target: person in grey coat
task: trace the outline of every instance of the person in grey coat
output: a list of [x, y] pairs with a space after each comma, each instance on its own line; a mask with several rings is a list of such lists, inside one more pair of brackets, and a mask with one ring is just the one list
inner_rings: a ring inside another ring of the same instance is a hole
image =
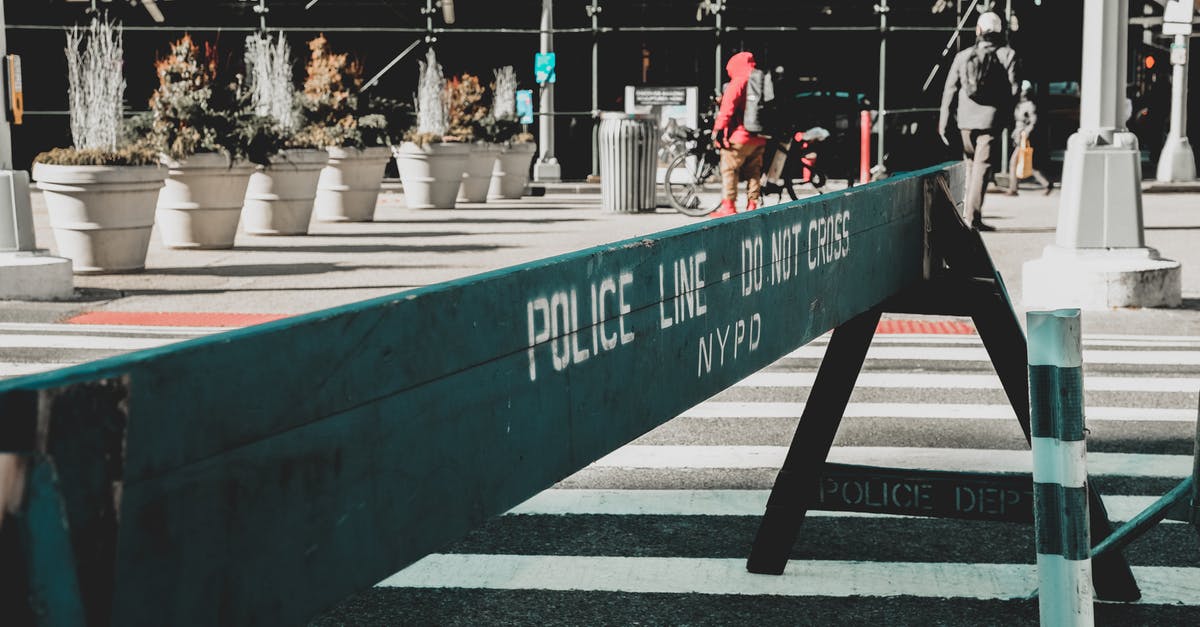
[[[1009, 170], [1010, 174], [1007, 194], [1016, 196], [1019, 180], [1018, 170], [1020, 151], [1024, 140], [1032, 137], [1034, 128], [1037, 122], [1037, 113], [1036, 106], [1030, 97], [1032, 90], [1032, 84], [1026, 80], [1022, 80], [1019, 99], [1014, 112], [1014, 125], [1012, 135], [1014, 149], [1011, 157]], [[1053, 185], [1037, 168], [1031, 168], [1031, 176], [1043, 186], [1045, 195], [1052, 193]]]
[[950, 144], [946, 136], [952, 103], [957, 100], [955, 115], [962, 137], [964, 159], [971, 162], [966, 186], [964, 217], [974, 229], [991, 232], [995, 228], [983, 223], [981, 210], [987, 185], [992, 179], [992, 169], [999, 152], [998, 143], [1004, 130], [1010, 127], [1019, 84], [1016, 52], [1004, 43], [1003, 23], [999, 15], [990, 11], [980, 14], [976, 24], [977, 41], [975, 45], [958, 53], [953, 60], [945, 83], [940, 109], [938, 130], [943, 142]]

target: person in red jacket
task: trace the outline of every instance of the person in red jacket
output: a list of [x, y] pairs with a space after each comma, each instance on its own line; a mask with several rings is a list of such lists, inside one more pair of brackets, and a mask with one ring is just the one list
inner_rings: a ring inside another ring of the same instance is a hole
[[747, 210], [757, 209], [760, 198], [760, 181], [766, 138], [747, 132], [743, 119], [746, 103], [747, 83], [756, 65], [754, 57], [750, 52], [740, 52], [733, 55], [727, 63], [726, 70], [730, 78], [722, 96], [719, 111], [715, 120], [712, 136], [715, 142], [721, 149], [720, 169], [723, 185], [723, 199], [720, 207], [712, 217], [721, 217], [735, 214], [739, 180], [747, 180]]

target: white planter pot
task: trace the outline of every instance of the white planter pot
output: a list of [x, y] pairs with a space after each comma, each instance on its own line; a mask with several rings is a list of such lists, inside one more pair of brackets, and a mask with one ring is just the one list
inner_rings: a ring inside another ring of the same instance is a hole
[[487, 143], [471, 144], [471, 151], [468, 158], [458, 199], [465, 202], [486, 202], [494, 170], [499, 156], [504, 150], [503, 146]]
[[462, 143], [433, 143], [420, 146], [411, 142], [406, 142], [394, 150], [407, 206], [411, 208], [454, 208], [469, 154], [469, 145]]
[[530, 164], [537, 150], [536, 144], [530, 143], [520, 143], [510, 145], [500, 154], [493, 171], [488, 194], [488, 198], [521, 199], [528, 181]]
[[242, 211], [242, 224], [244, 232], [259, 235], [302, 235], [307, 233], [320, 172], [328, 160], [328, 154], [325, 150], [307, 149], [289, 149], [272, 156], [269, 167], [257, 166], [248, 183]]
[[168, 169], [157, 166], [72, 166], [35, 163], [31, 174], [44, 194], [49, 220], [61, 256], [71, 258], [74, 272], [82, 274], [138, 271], [144, 269], [154, 219], [156, 199]]
[[254, 169], [253, 164], [240, 162], [231, 166], [227, 156], [216, 153], [197, 153], [180, 162], [164, 159], [168, 172], [164, 187], [159, 191], [155, 222], [164, 245], [169, 248], [226, 249], [233, 247], [248, 181]]
[[370, 147], [362, 149], [337, 147], [328, 147], [327, 151], [329, 156], [328, 164], [321, 170], [314, 206], [314, 215], [316, 219], [329, 222], [358, 221], [372, 221], [386, 165], [391, 156], [391, 149], [387, 147]]

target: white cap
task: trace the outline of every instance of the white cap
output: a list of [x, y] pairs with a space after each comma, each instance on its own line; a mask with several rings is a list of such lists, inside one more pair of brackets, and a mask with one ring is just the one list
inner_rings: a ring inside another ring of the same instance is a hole
[[1003, 23], [1001, 17], [997, 14], [993, 12], [985, 12], [980, 15], [976, 24], [976, 28], [979, 34], [995, 33], [999, 33], [1003, 31]]

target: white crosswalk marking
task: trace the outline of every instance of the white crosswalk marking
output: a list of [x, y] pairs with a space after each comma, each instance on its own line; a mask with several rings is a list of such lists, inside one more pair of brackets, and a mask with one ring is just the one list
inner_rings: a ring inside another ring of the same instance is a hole
[[[800, 416], [828, 341], [828, 334], [690, 410], [651, 438], [616, 450], [565, 482], [514, 507], [502, 519], [519, 537], [525, 520], [552, 517], [568, 528], [601, 529], [615, 522], [583, 522], [590, 517], [662, 517], [661, 527], [732, 524], [721, 520], [762, 517], [770, 491], [763, 489], [704, 488], [726, 475], [775, 476], [790, 442], [777, 436]], [[432, 555], [382, 582], [380, 586], [420, 588], [479, 588], [497, 590], [576, 590], [753, 595], [1027, 599], [1037, 582], [1032, 564], [991, 562], [990, 554], [933, 556], [927, 561], [793, 559], [782, 578], [748, 574], [744, 557], [657, 554], [652, 548], [613, 546], [591, 548], [586, 555], [522, 551], [485, 554], [469, 550]], [[977, 336], [881, 335], [876, 337], [855, 388], [864, 392], [846, 407], [846, 419], [872, 419], [872, 433], [862, 429], [835, 442], [828, 461], [909, 470], [1029, 473], [1030, 452], [968, 445], [963, 432], [1015, 421], [1015, 412], [997, 396], [1003, 389], [995, 373], [958, 372], [964, 362], [990, 362]], [[1085, 374], [1086, 419], [1112, 433], [1101, 450], [1088, 453], [1089, 474], [1097, 481], [1120, 481], [1123, 490], [1151, 481], [1154, 485], [1131, 493], [1102, 494], [1111, 521], [1120, 522], [1135, 517], [1156, 502], [1164, 489], [1192, 473], [1190, 446], [1200, 382], [1195, 373], [1166, 374], [1171, 368], [1200, 365], [1200, 338], [1121, 335], [1085, 335], [1085, 366], [1104, 365], [1106, 370]], [[1146, 604], [1200, 606], [1200, 568], [1167, 562], [1133, 567]], [[810, 511], [810, 519], [840, 526], [888, 521], [920, 529], [937, 521], [927, 518], [850, 512]], [[738, 445], [720, 443], [730, 429], [738, 431]], [[1163, 528], [1188, 531], [1182, 523], [1167, 521]], [[884, 444], [903, 433], [905, 446]], [[961, 520], [960, 533], [969, 534], [973, 523]], [[977, 401], [962, 391], [987, 391]], [[887, 542], [861, 536], [861, 542]], [[1031, 545], [1033, 529], [1024, 527]]]
[[[1028, 597], [1035, 590], [1037, 582], [1034, 565], [1022, 564], [900, 563], [889, 562], [791, 561], [782, 576], [748, 574], [743, 559], [698, 559], [694, 558], [433, 554], [382, 582], [381, 586], [610, 591], [719, 594], [846, 597], [855, 596], [913, 596], [931, 598], [1014, 599]], [[1146, 589], [1140, 603], [1200, 605], [1200, 568], [1134, 567], [1135, 575]]]
[[[844, 447], [834, 446], [827, 460], [837, 463], [924, 470], [999, 472], [1031, 472], [1032, 454], [1027, 450], [986, 450], [943, 448], [868, 447], [864, 446]], [[779, 468], [788, 449], [784, 446], [699, 446], [677, 445], [627, 445], [593, 463], [597, 467], [664, 469], [727, 468]], [[1089, 453], [1087, 457], [1089, 471], [1092, 476], [1114, 475], [1118, 476], [1183, 478], [1192, 471], [1192, 457], [1188, 455], [1159, 455], [1116, 453]]]
[[[1003, 389], [997, 375], [890, 372], [886, 373], [864, 372], [857, 379], [856, 388], [919, 389]], [[1178, 392], [1195, 393], [1200, 392], [1200, 378], [1194, 377], [1163, 378], [1146, 376], [1120, 377], [1097, 375], [1090, 375], [1085, 378], [1085, 386], [1088, 391], [1123, 392]], [[811, 387], [815, 379], [815, 372], [773, 372], [765, 371], [751, 375], [736, 385], [742, 387]]]
[[[1109, 365], [1113, 364], [1128, 365], [1191, 366], [1200, 365], [1200, 351], [1176, 350], [1113, 350], [1085, 349], [1083, 355], [1084, 363], [1092, 365]], [[990, 362], [987, 352], [983, 347], [920, 347], [898, 346], [873, 346], [868, 351], [867, 360], [893, 360], [956, 361]], [[789, 353], [785, 359], [820, 359], [824, 354], [825, 346], [808, 345]]]
[[[624, 515], [693, 516], [760, 516], [764, 511], [769, 494], [769, 490], [654, 490], [551, 489], [541, 493], [509, 511], [508, 515]], [[1118, 496], [1106, 495], [1102, 498], [1112, 520], [1127, 521], [1153, 504], [1157, 498], [1145, 496]], [[837, 512], [813, 510], [807, 516], [830, 517], [900, 517], [896, 515], [853, 512]]]
[[[955, 403], [850, 403], [843, 415], [847, 418], [873, 417], [896, 418], [969, 419], [996, 420], [1000, 419], [1015, 420], [1016, 416], [1011, 406]], [[754, 418], [798, 418], [804, 410], [804, 403], [777, 402], [728, 402], [708, 401], [684, 412], [682, 416], [693, 418], [712, 418], [731, 417]], [[1094, 407], [1087, 407], [1084, 412], [1088, 421], [1154, 421], [1187, 422], [1196, 421], [1196, 411], [1192, 409]]]
[[0, 323], [0, 378], [6, 378], [36, 374], [131, 351], [154, 348], [227, 330], [220, 327], [179, 327], [128, 325], [94, 325], [39, 323]]

